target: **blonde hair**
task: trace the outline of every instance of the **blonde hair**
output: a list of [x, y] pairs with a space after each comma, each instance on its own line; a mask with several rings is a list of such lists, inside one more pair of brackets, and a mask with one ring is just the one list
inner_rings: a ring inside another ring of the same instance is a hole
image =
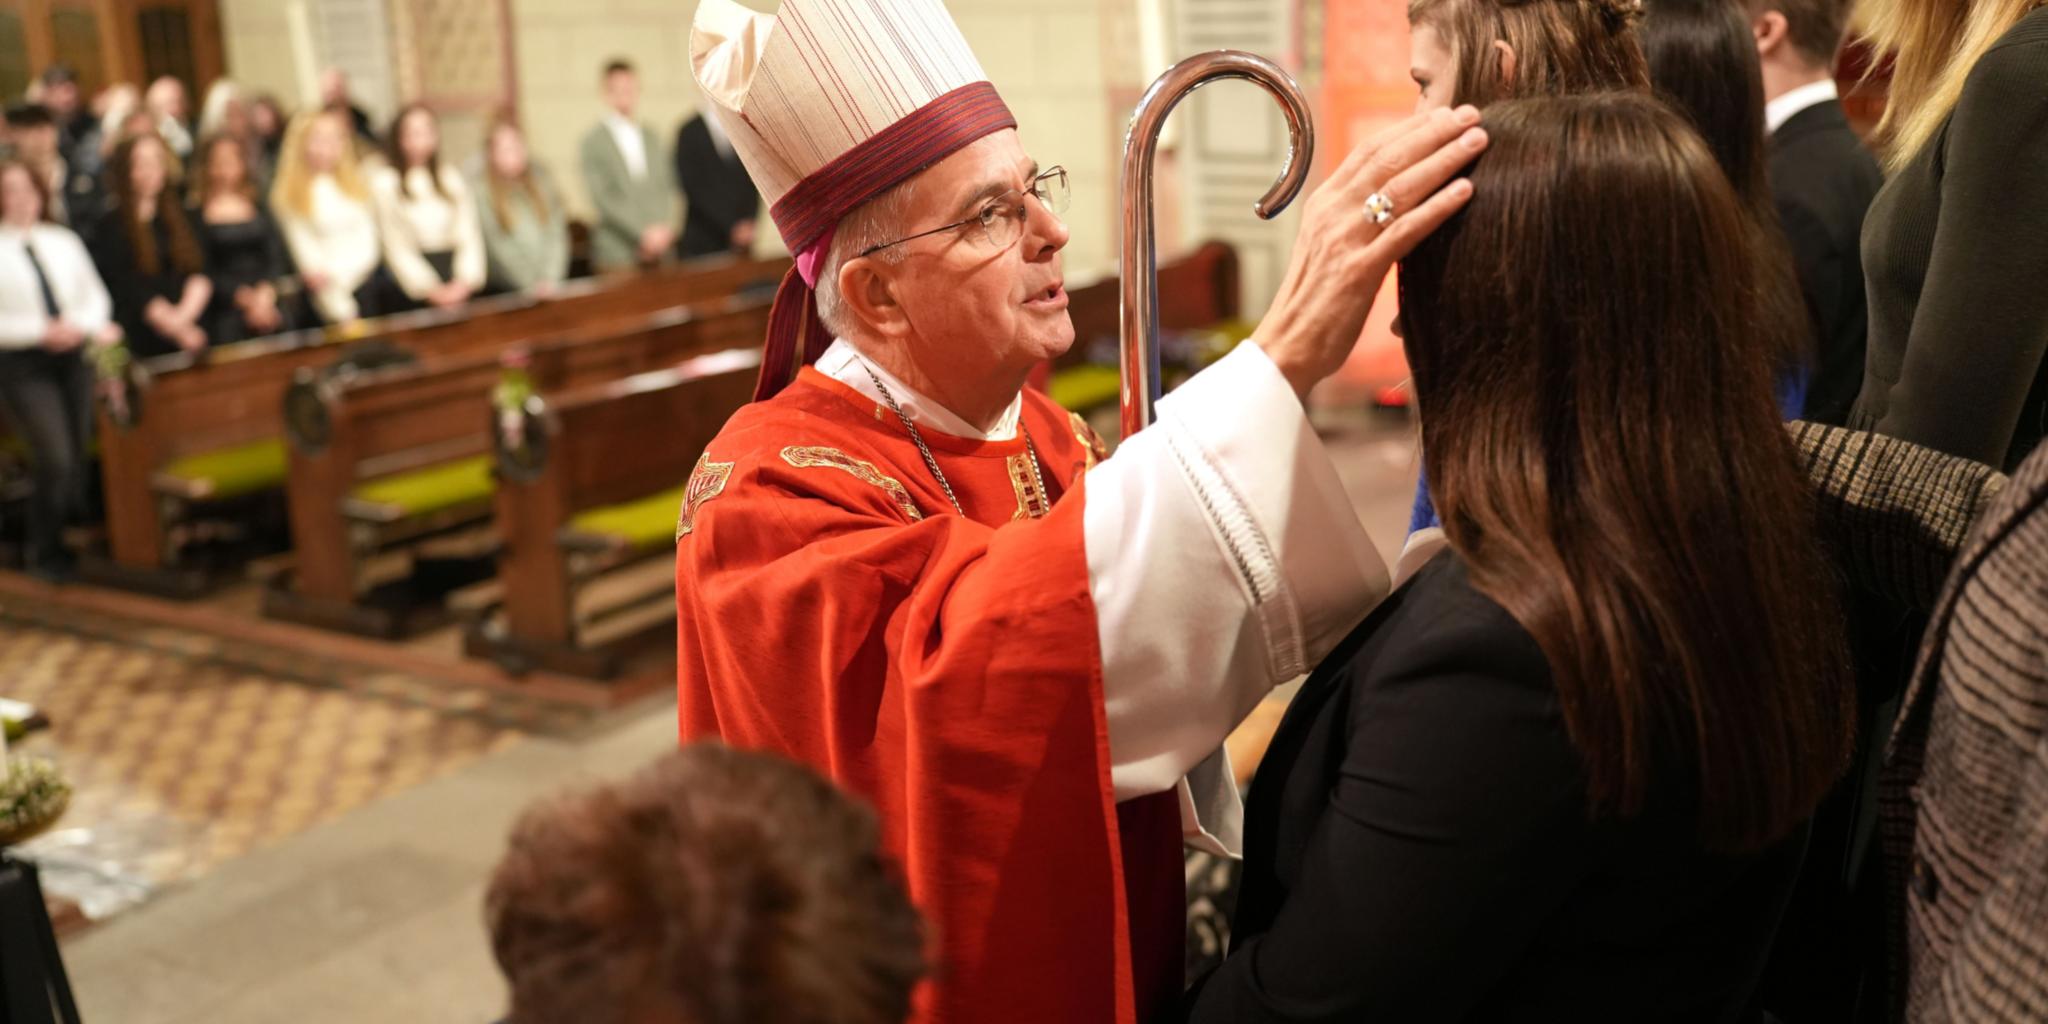
[[344, 142], [336, 165], [331, 173], [337, 186], [347, 195], [359, 201], [368, 201], [369, 192], [359, 166], [352, 138], [352, 127], [339, 112], [320, 110], [295, 115], [288, 126], [280, 153], [275, 183], [270, 194], [272, 207], [301, 217], [310, 215], [312, 204], [312, 184], [315, 176], [307, 164], [304, 152], [308, 134], [321, 119], [333, 119], [341, 126]]
[[1854, 18], [1857, 29], [1880, 51], [1896, 57], [1886, 108], [1877, 130], [1888, 171], [1897, 171], [1934, 137], [1959, 103], [1969, 72], [1999, 38], [2045, 0], [1860, 0]]

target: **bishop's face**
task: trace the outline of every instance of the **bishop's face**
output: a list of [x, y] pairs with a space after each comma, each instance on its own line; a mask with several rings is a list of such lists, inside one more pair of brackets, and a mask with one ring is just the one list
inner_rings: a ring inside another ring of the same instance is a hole
[[[1032, 195], [1021, 198], [1014, 240], [1004, 246], [990, 244], [990, 234], [975, 223], [904, 243], [908, 252], [902, 263], [889, 269], [889, 284], [909, 329], [907, 340], [920, 348], [916, 361], [934, 376], [972, 379], [995, 370], [1022, 373], [1040, 361], [1062, 355], [1074, 341], [1060, 254], [1070, 238], [1066, 224]], [[980, 216], [989, 205], [1029, 192], [1039, 168], [1022, 147], [1015, 130], [1004, 130], [976, 141], [917, 176], [901, 229], [905, 235]]]

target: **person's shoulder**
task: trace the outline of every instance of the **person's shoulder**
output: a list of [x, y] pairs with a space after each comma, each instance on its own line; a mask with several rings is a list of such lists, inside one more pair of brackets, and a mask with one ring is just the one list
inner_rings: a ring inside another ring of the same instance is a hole
[[2048, 110], [2048, 7], [2043, 7], [2026, 16], [1990, 47], [1971, 69], [1966, 79], [1959, 107], [1975, 107], [2003, 118], [2023, 116], [2028, 112]]
[[1396, 685], [1455, 676], [1503, 690], [1518, 690], [1548, 698], [1553, 691], [1548, 663], [1532, 635], [1501, 604], [1474, 586], [1466, 560], [1454, 549], [1447, 548], [1416, 573], [1391, 600], [1399, 603], [1378, 628], [1387, 631], [1368, 675], [1383, 684]]

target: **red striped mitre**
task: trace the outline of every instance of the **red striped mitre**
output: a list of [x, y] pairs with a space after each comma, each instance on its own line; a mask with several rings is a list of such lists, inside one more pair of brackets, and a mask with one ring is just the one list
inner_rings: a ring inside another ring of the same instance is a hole
[[702, 0], [690, 40], [693, 72], [708, 101], [709, 115], [718, 119], [756, 184], [797, 264], [776, 298], [756, 398], [770, 397], [831, 340], [817, 319], [811, 287], [839, 221], [853, 210], [975, 140], [1016, 124], [939, 0], [785, 0], [775, 15], [758, 14], [730, 0]]

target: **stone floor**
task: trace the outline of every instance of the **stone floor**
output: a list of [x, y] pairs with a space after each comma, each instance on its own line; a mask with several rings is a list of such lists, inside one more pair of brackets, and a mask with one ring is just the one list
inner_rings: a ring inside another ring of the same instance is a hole
[[[435, 710], [418, 719], [418, 729], [457, 729], [462, 739], [444, 741], [448, 755], [399, 785], [370, 785], [348, 809], [299, 823], [125, 913], [64, 940], [64, 956], [86, 1024], [239, 1024], [243, 1022], [488, 1022], [504, 1009], [481, 923], [482, 889], [516, 813], [534, 798], [581, 779], [623, 774], [674, 744], [673, 697], [659, 694], [622, 709], [570, 718], [471, 715], [475, 728], [438, 724], [461, 708]], [[1376, 545], [1391, 562], [1403, 536], [1415, 473], [1412, 433], [1399, 416], [1353, 414], [1321, 422], [1342, 476]], [[347, 750], [349, 741], [314, 737], [363, 727], [358, 714], [410, 721], [410, 711], [363, 711], [373, 705], [353, 703], [303, 726], [281, 757], [299, 757], [298, 746], [316, 743]], [[75, 657], [197, 658], [206, 665], [209, 647], [99, 651], [94, 645], [115, 640], [74, 637]], [[305, 684], [307, 705], [335, 699], [393, 701], [393, 695], [366, 695], [330, 682]], [[214, 804], [187, 781], [201, 815]], [[233, 694], [238, 678], [229, 673], [214, 680]], [[138, 670], [129, 686], [158, 677], [154, 671]], [[416, 736], [399, 745], [434, 744]]]

